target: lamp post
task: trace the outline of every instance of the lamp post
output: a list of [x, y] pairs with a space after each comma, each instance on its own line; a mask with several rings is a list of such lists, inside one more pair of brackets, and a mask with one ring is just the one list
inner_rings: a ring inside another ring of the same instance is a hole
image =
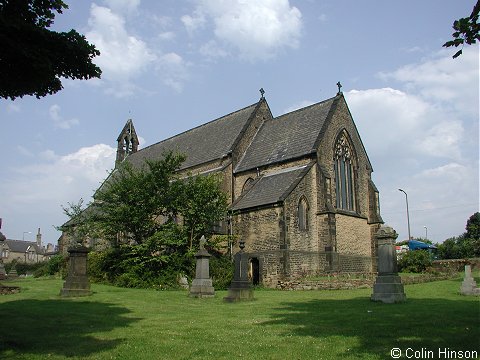
[[427, 241], [428, 237], [428, 230], [427, 226], [424, 226], [425, 230], [425, 238]]
[[408, 240], [411, 240], [410, 221], [409, 218], [409, 211], [408, 200], [408, 196], [406, 192], [402, 189], [397, 189], [400, 191], [404, 193], [405, 194], [406, 202], [407, 219], [408, 231]]
[[25, 234], [30, 234], [33, 232], [28, 231], [27, 232], [23, 232], [22, 239], [24, 242], [25, 238]]

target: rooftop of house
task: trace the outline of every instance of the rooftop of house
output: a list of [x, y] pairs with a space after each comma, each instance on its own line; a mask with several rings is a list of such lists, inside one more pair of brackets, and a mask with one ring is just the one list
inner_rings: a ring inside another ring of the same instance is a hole
[[24, 253], [31, 250], [35, 250], [36, 253], [43, 253], [43, 250], [44, 251], [42, 247], [38, 246], [36, 242], [21, 240], [6, 239], [5, 242], [11, 252], [17, 252]]

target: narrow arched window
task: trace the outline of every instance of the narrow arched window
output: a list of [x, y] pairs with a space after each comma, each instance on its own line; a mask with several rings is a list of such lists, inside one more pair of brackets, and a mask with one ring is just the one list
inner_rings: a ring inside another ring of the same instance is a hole
[[249, 177], [245, 182], [242, 188], [242, 194], [250, 190], [253, 185], [254, 179]]
[[299, 201], [297, 210], [297, 214], [299, 230], [303, 231], [307, 231], [308, 229], [308, 218], [309, 208], [307, 200], [303, 196]]
[[354, 153], [346, 132], [344, 130], [338, 138], [335, 145], [334, 166], [335, 179], [336, 199], [336, 205], [337, 209], [352, 211], [355, 211], [355, 192], [354, 169]]

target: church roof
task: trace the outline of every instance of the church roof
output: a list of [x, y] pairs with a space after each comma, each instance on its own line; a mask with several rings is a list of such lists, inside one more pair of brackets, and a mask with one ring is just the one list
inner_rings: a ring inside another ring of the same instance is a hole
[[235, 172], [239, 172], [307, 155], [315, 152], [322, 128], [330, 113], [334, 109], [335, 101], [338, 97], [335, 97], [318, 103], [283, 115], [266, 121], [264, 123], [246, 152], [244, 156], [236, 167]]
[[241, 210], [254, 207], [274, 204], [283, 201], [289, 195], [292, 190], [305, 175], [313, 164], [297, 167], [284, 169], [274, 173], [265, 175], [256, 180], [251, 189], [236, 200], [231, 207], [232, 210]]
[[178, 152], [186, 155], [186, 159], [181, 168], [185, 169], [214, 160], [219, 159], [229, 154], [232, 150], [236, 142], [259, 103], [256, 103], [242, 109], [172, 137], [150, 146], [130, 155], [127, 159], [134, 165], [142, 165], [145, 159], [159, 158], [164, 152], [171, 151]]

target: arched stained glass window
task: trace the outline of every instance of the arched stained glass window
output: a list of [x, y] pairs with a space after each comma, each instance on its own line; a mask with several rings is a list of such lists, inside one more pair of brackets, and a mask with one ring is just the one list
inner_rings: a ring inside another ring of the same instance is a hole
[[355, 162], [353, 149], [349, 141], [346, 131], [343, 131], [338, 138], [335, 145], [334, 164], [336, 195], [336, 205], [337, 209], [352, 211], [355, 211], [355, 197], [354, 164]]

